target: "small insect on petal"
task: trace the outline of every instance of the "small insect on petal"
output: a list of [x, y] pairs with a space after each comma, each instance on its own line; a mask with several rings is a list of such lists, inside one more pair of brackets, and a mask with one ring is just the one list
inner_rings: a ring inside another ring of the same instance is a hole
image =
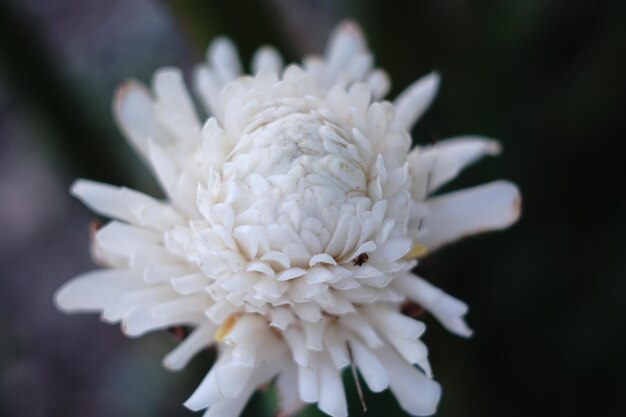
[[354, 266], [361, 266], [368, 261], [369, 257], [367, 254], [367, 253], [364, 252], [355, 257], [353, 261]]

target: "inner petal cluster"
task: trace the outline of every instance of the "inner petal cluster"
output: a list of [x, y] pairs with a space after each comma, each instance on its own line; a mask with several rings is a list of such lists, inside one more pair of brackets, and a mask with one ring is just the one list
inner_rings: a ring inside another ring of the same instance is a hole
[[[227, 314], [239, 311], [267, 313], [272, 307], [291, 305], [298, 318], [312, 322], [319, 320], [322, 314], [336, 315], [355, 312], [355, 304], [402, 300], [400, 295], [385, 286], [397, 275], [410, 269], [415, 263], [401, 258], [411, 249], [412, 241], [405, 236], [410, 212], [410, 178], [408, 164], [403, 158], [385, 160], [384, 155], [374, 153], [389, 137], [406, 142], [407, 135], [396, 134], [390, 129], [393, 113], [379, 104], [370, 102], [371, 94], [366, 84], [357, 84], [347, 91], [337, 87], [330, 94], [314, 88], [314, 79], [293, 66], [282, 82], [284, 95], [262, 104], [259, 98], [266, 95], [265, 74], [237, 82], [240, 96], [247, 97], [249, 105], [244, 108], [223, 102], [226, 111], [224, 129], [216, 125], [204, 129], [205, 142], [221, 147], [224, 162], [209, 169], [209, 181], [197, 188], [197, 209], [202, 217], [191, 225], [187, 254], [214, 283], [209, 286], [209, 293], [217, 304], [206, 314], [219, 324]], [[215, 146], [204, 146], [194, 159], [199, 170], [210, 161]], [[342, 103], [353, 111], [335, 111]], [[308, 88], [308, 95], [300, 90]]]

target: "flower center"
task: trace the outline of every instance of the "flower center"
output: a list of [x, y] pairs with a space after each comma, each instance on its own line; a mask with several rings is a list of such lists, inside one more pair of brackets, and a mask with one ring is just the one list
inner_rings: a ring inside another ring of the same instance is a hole
[[[355, 212], [357, 204], [372, 205], [366, 195], [367, 178], [364, 165], [354, 145], [352, 136], [340, 127], [326, 120], [314, 112], [295, 112], [260, 126], [245, 135], [231, 153], [229, 159], [236, 169], [238, 181], [251, 197], [249, 207], [260, 215], [246, 220], [262, 226], [283, 225], [300, 236], [292, 238], [294, 244], [303, 241], [310, 254], [325, 253], [330, 239], [340, 217], [347, 212]], [[332, 257], [340, 254], [328, 253]]]

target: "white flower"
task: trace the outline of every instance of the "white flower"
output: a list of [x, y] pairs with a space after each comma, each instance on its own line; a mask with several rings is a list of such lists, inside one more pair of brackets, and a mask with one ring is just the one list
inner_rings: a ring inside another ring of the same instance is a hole
[[348, 415], [340, 371], [354, 362], [372, 392], [391, 389], [403, 409], [414, 415], [433, 414], [440, 396], [440, 387], [432, 378], [425, 345], [420, 340], [425, 324], [400, 313], [401, 304], [409, 299], [429, 310], [448, 330], [465, 337], [472, 333], [462, 318], [468, 307], [410, 272], [424, 253], [469, 234], [508, 227], [519, 217], [520, 196], [515, 185], [501, 181], [434, 197], [430, 195], [467, 165], [499, 150], [497, 142], [477, 137], [458, 137], [424, 148], [412, 148], [408, 131], [433, 100], [439, 83], [437, 74], [428, 75], [413, 84], [393, 102], [381, 101], [389, 86], [385, 73], [372, 67], [373, 59], [357, 26], [346, 22], [333, 33], [325, 57], [306, 57], [302, 66], [283, 66], [277, 51], [263, 46], [253, 58], [253, 75], [244, 77], [233, 45], [226, 39], [216, 40], [208, 50], [207, 63], [197, 69], [193, 83], [211, 118], [201, 124], [178, 69], [159, 69], [154, 78], [151, 92], [133, 80], [120, 87], [114, 106], [115, 117], [132, 144], [156, 174], [168, 199], [162, 202], [135, 191], [84, 180], [77, 181], [71, 191], [95, 212], [114, 219], [96, 233], [93, 245], [95, 257], [105, 268], [79, 275], [59, 290], [55, 299], [63, 311], [99, 311], [106, 322], [121, 322], [123, 331], [131, 337], [177, 325], [193, 326], [193, 333], [164, 358], [164, 365], [179, 370], [199, 351], [215, 343], [219, 353], [217, 361], [185, 405], [194, 411], [209, 408], [204, 416], [237, 417], [256, 388], [276, 377], [283, 413], [294, 413], [305, 403], [316, 403], [323, 412], [336, 417]]

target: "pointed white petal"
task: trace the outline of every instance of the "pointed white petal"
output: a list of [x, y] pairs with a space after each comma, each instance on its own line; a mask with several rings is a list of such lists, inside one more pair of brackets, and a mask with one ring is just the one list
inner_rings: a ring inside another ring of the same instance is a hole
[[355, 363], [364, 379], [371, 391], [376, 392], [380, 392], [387, 388], [389, 383], [389, 377], [387, 371], [383, 365], [367, 347], [355, 339], [350, 339], [350, 346]]
[[226, 353], [222, 353], [214, 364], [210, 371], [204, 378], [189, 398], [185, 401], [184, 406], [193, 411], [198, 411], [212, 405], [224, 397], [218, 391], [215, 381], [216, 371], [221, 364], [229, 360], [229, 355]]
[[373, 252], [370, 255], [370, 260], [374, 262], [387, 263], [395, 261], [405, 255], [411, 249], [412, 243], [410, 239], [406, 238], [400, 239], [392, 239], [388, 240], [380, 246]]
[[331, 35], [327, 48], [326, 57], [326, 67], [323, 81], [325, 85], [329, 86], [337, 82], [338, 78], [342, 73], [346, 72], [355, 55], [366, 50], [366, 43], [359, 27], [356, 23], [349, 21], [345, 21], [338, 25]]
[[166, 285], [160, 286], [144, 286], [134, 290], [122, 293], [106, 306], [102, 313], [102, 319], [107, 322], [112, 323], [118, 322], [126, 317], [138, 308], [148, 308], [159, 303], [164, 302], [170, 299], [172, 295], [172, 290]]
[[364, 307], [362, 310], [369, 320], [375, 325], [376, 329], [386, 334], [395, 334], [401, 337], [411, 339], [417, 339], [425, 332], [425, 325], [421, 322], [404, 315], [388, 306], [380, 304]]
[[252, 65], [253, 73], [256, 74], [264, 70], [270, 70], [276, 73], [280, 73], [283, 66], [283, 62], [281, 57], [279, 53], [273, 47], [265, 46], [258, 49], [255, 53], [252, 60]]
[[180, 173], [170, 155], [163, 148], [152, 141], [149, 141], [148, 149], [150, 165], [156, 174], [162, 189], [167, 194], [169, 198], [173, 200], [176, 195], [176, 186], [180, 177]]
[[446, 328], [457, 335], [467, 337], [471, 336], [472, 331], [467, 325], [463, 317], [467, 313], [468, 309], [467, 305], [463, 302], [451, 296], [419, 277], [412, 275], [408, 275], [397, 279], [394, 283], [394, 287], [432, 313], [442, 324]]
[[371, 72], [368, 76], [366, 82], [369, 86], [371, 90], [373, 98], [377, 100], [381, 100], [389, 91], [391, 87], [391, 82], [386, 72], [382, 70], [378, 69]]
[[394, 102], [394, 106], [396, 111], [395, 115], [394, 124], [398, 128], [410, 130], [417, 121], [428, 108], [432, 102], [439, 88], [440, 78], [437, 73], [431, 73], [419, 79], [412, 84], [399, 95]]
[[116, 92], [113, 107], [113, 113], [118, 124], [128, 140], [137, 150], [140, 155], [147, 160], [149, 159], [149, 141], [152, 140], [158, 143], [163, 144], [169, 143], [170, 139], [164, 128], [159, 124], [154, 107], [154, 102], [147, 88], [138, 82], [130, 80], [121, 85]]
[[144, 251], [150, 247], [157, 247], [160, 240], [160, 238], [157, 234], [144, 229], [116, 221], [111, 221], [96, 232], [95, 242], [97, 246], [111, 253], [130, 259], [139, 251]]
[[87, 272], [79, 275], [67, 282], [56, 292], [54, 297], [57, 307], [64, 311], [99, 311], [103, 309], [117, 297], [124, 292], [139, 288], [145, 285], [138, 274], [130, 270], [112, 269], [104, 269]]
[[304, 337], [303, 333], [299, 327], [294, 326], [290, 326], [284, 333], [285, 340], [291, 351], [292, 358], [299, 366], [306, 367], [308, 366], [309, 356], [304, 341]]
[[159, 330], [178, 325], [196, 325], [202, 321], [205, 317], [200, 313], [187, 313], [171, 316], [155, 316], [149, 308], [137, 308], [124, 317], [122, 324], [122, 330], [128, 337], [138, 337], [143, 335], [148, 332]]
[[464, 237], [483, 232], [503, 229], [515, 223], [519, 217], [521, 208], [521, 200], [518, 188], [512, 183], [505, 181], [497, 181], [490, 183], [436, 197], [427, 201], [427, 213], [423, 219], [423, 227], [415, 240], [430, 250]]
[[376, 349], [384, 344], [373, 327], [369, 323], [365, 318], [358, 314], [345, 314], [347, 315], [340, 316], [338, 320], [340, 324], [341, 324], [347, 328], [352, 330], [364, 340], [369, 347]]
[[270, 322], [270, 326], [275, 327], [281, 330], [285, 331], [291, 323], [295, 321], [295, 317], [292, 311], [288, 308], [276, 307], [270, 310], [269, 315], [271, 320]]
[[319, 361], [319, 399], [318, 406], [320, 410], [333, 417], [347, 417], [348, 413], [344, 388], [340, 372], [333, 366], [328, 356]]
[[485, 138], [472, 136], [462, 136], [441, 141], [430, 147], [424, 149], [416, 147], [407, 158], [414, 180], [411, 190], [412, 197], [420, 201], [442, 185], [456, 177], [462, 169], [486, 155], [497, 155], [500, 151], [499, 142]]
[[195, 91], [203, 105], [206, 112], [220, 119], [224, 110], [220, 100], [221, 94], [223, 87], [215, 74], [215, 72], [206, 65], [200, 65], [194, 70], [193, 77], [193, 83]]
[[327, 321], [325, 320], [320, 320], [315, 323], [306, 323], [304, 322], [300, 324], [304, 328], [305, 338], [305, 344], [307, 349], [314, 351], [319, 351], [323, 350], [323, 342], [324, 338], [325, 328]]
[[317, 365], [317, 355], [311, 355], [311, 359], [308, 366], [298, 366], [298, 387], [301, 400], [307, 403], [313, 403], [319, 401], [319, 392], [320, 388], [319, 377], [319, 368]]
[[280, 410], [279, 415], [293, 415], [302, 408], [306, 404], [299, 398], [298, 385], [298, 368], [291, 362], [287, 362], [278, 377], [276, 382], [279, 398]]
[[71, 187], [71, 194], [77, 197], [92, 210], [107, 217], [121, 220], [127, 222], [132, 223], [136, 220], [126, 205], [120, 200], [120, 188], [107, 184], [100, 183], [88, 180], [81, 180], [74, 181]]
[[216, 375], [215, 379], [218, 390], [225, 398], [233, 399], [239, 396], [242, 392], [246, 384], [256, 369], [252, 366], [248, 367], [237, 365], [233, 359], [219, 366], [216, 371]]
[[428, 359], [428, 350], [425, 344], [418, 339], [416, 340], [407, 339], [397, 336], [389, 338], [390, 343], [403, 358], [408, 362], [412, 364], [416, 364], [422, 368], [426, 375], [430, 378], [432, 377], [432, 373]]
[[410, 414], [418, 416], [425, 416], [434, 414], [441, 395], [441, 389], [438, 383], [427, 377], [402, 358], [388, 346], [385, 346], [380, 349], [376, 350], [376, 354], [387, 370], [389, 377], [389, 382], [390, 388], [402, 408]]
[[328, 326], [324, 340], [326, 349], [334, 363], [337, 369], [342, 369], [350, 364], [350, 360], [346, 344], [346, 336], [344, 331], [333, 324]]
[[170, 370], [176, 371], [184, 368], [191, 359], [194, 356], [201, 350], [209, 346], [214, 340], [214, 336], [217, 326], [209, 322], [206, 322], [198, 327], [173, 350], [166, 355], [163, 360], [163, 365]]
[[172, 225], [182, 223], [182, 217], [172, 208], [142, 193], [122, 187], [117, 187], [88, 180], [76, 180], [71, 188], [71, 193], [95, 212], [107, 217], [117, 219], [140, 226], [146, 226], [160, 230], [169, 229]]
[[[284, 347], [281, 343], [274, 343], [265, 347], [266, 356], [259, 362], [259, 366], [255, 367], [253, 373], [243, 387], [240, 394], [236, 397], [232, 399], [224, 398], [214, 403], [207, 411], [203, 417], [236, 417], [240, 415], [249, 399], [256, 389], [261, 385], [266, 383], [278, 373], [282, 367], [283, 363]], [[231, 383], [237, 385], [238, 380]]]
[[214, 69], [218, 78], [223, 86], [227, 83], [237, 78], [241, 73], [241, 64], [238, 57], [236, 47], [230, 39], [220, 37], [213, 41], [209, 47], [207, 53], [207, 59]]
[[204, 274], [200, 272], [195, 272], [180, 276], [171, 277], [170, 281], [173, 287], [179, 294], [184, 295], [188, 295], [203, 290], [210, 282], [209, 278]]
[[153, 80], [153, 89], [157, 98], [157, 104], [155, 109], [159, 119], [179, 141], [184, 142], [184, 141], [199, 142], [200, 124], [193, 104], [183, 80], [182, 72], [176, 68], [163, 68], [155, 73]]

